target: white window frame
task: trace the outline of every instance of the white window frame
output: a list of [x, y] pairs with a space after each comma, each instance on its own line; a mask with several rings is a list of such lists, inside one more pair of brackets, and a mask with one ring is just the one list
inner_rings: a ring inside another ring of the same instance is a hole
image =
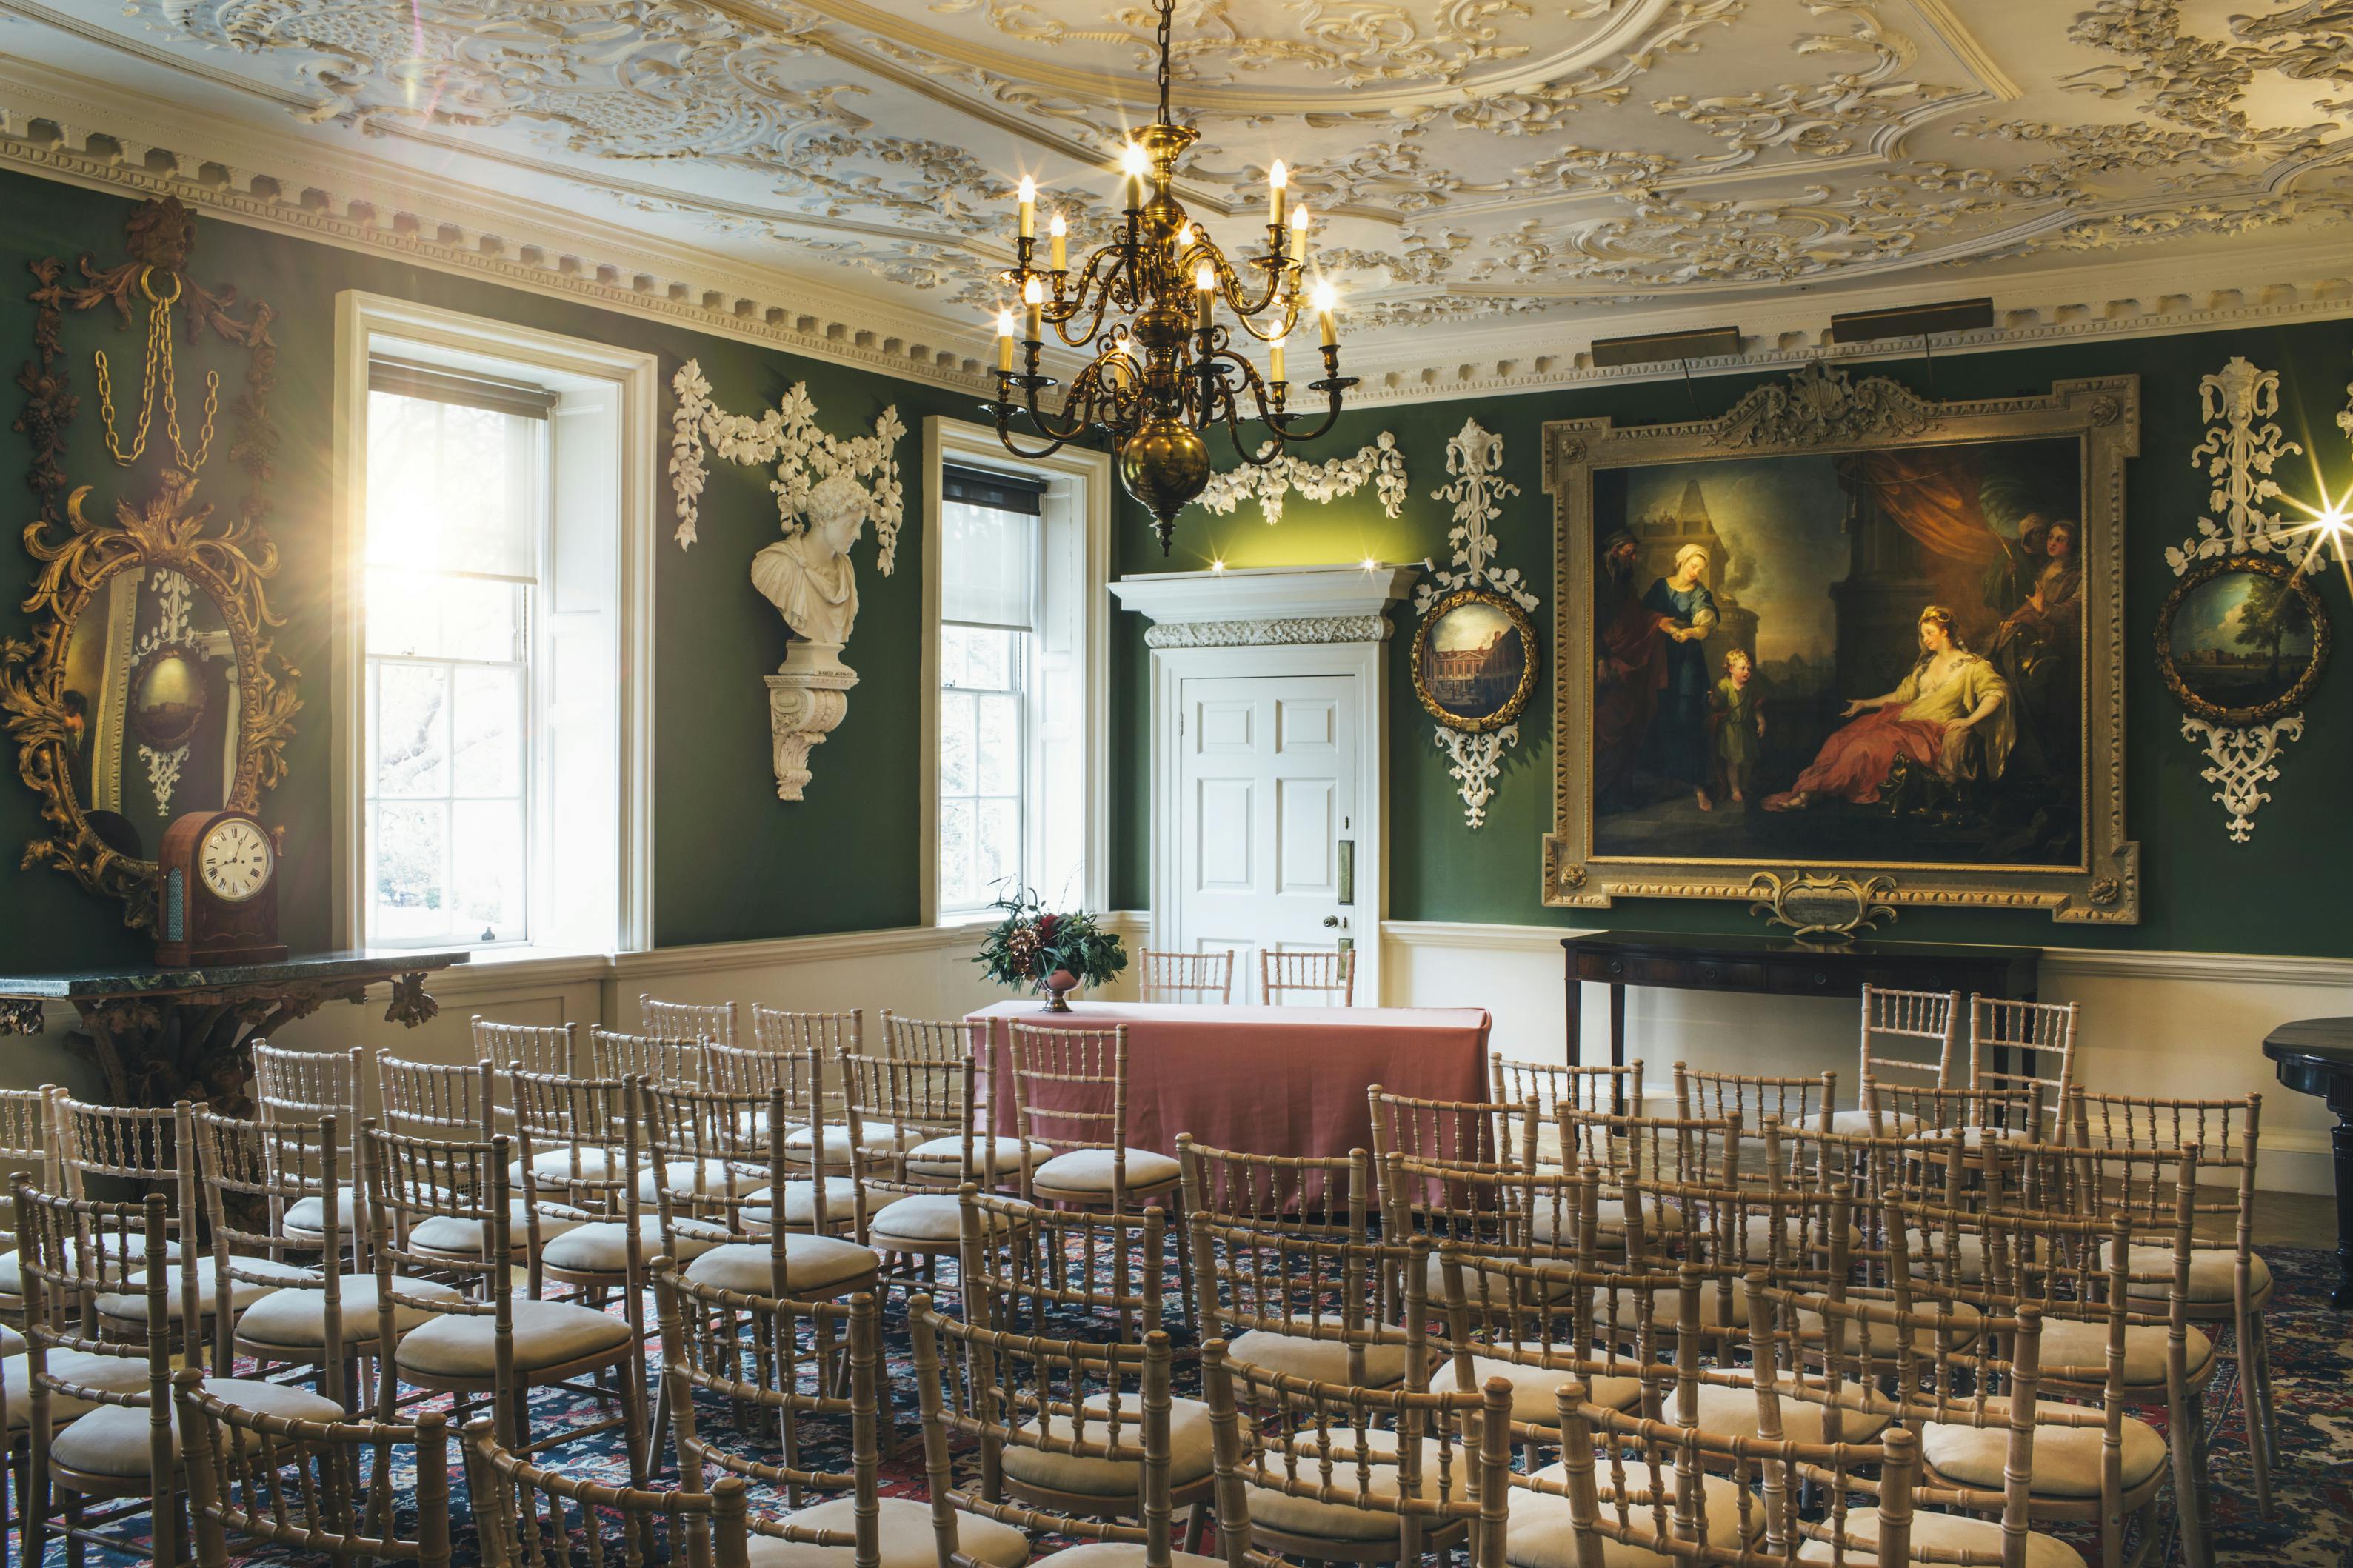
[[939, 924], [940, 611], [944, 539], [941, 476], [948, 465], [1045, 479], [1050, 484], [1044, 504], [1074, 508], [1084, 539], [1082, 630], [1084, 684], [1084, 887], [1079, 895], [1091, 911], [1104, 912], [1109, 889], [1110, 813], [1108, 795], [1111, 458], [1103, 452], [1067, 447], [1049, 458], [1029, 460], [1010, 455], [991, 427], [933, 415], [924, 420], [924, 557], [920, 721], [921, 781], [920, 924]]
[[[336, 329], [332, 656], [330, 930], [334, 947], [355, 948], [364, 942], [366, 767], [365, 551], [369, 367], [373, 340], [386, 337], [608, 385], [615, 398], [620, 438], [615, 457], [619, 545], [617, 644], [621, 689], [617, 712], [618, 926], [615, 952], [637, 952], [650, 947], [653, 881], [653, 728], [654, 569], [659, 517], [660, 368], [657, 355], [359, 290], [337, 295]], [[501, 944], [479, 951], [480, 962], [546, 957], [547, 948]]]

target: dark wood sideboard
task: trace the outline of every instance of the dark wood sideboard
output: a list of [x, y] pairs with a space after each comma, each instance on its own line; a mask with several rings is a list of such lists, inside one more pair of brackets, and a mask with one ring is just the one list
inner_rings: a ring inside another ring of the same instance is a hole
[[1611, 1064], [1625, 1065], [1625, 993], [1629, 986], [1778, 995], [1859, 999], [1864, 984], [1898, 989], [1971, 993], [2025, 1000], [2038, 996], [2040, 948], [1862, 941], [1842, 942], [1800, 942], [1783, 937], [1702, 935], [1636, 931], [1605, 931], [1565, 938], [1567, 1056], [1570, 1065], [1583, 1065], [1580, 1000], [1585, 984], [1609, 987]]

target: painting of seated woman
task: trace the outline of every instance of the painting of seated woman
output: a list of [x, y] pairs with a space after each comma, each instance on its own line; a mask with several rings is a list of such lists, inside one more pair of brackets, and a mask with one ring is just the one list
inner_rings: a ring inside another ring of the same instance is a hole
[[1988, 864], [2073, 867], [2082, 861], [2084, 468], [2075, 439], [2026, 439], [1724, 458], [1595, 469], [1591, 855], [1796, 865]]

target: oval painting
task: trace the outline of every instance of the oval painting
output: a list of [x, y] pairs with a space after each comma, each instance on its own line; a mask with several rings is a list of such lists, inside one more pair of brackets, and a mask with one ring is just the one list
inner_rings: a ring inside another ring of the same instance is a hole
[[1532, 624], [1514, 603], [1481, 590], [1463, 590], [1435, 605], [1418, 633], [1414, 652], [1414, 678], [1417, 693], [1426, 709], [1441, 722], [1454, 728], [1478, 731], [1497, 728], [1516, 719], [1534, 688], [1535, 652]]
[[2177, 589], [2165, 606], [2160, 624], [2160, 655], [2168, 685], [2186, 706], [2204, 718], [2240, 722], [2266, 719], [2300, 705], [2319, 672], [2327, 653], [2329, 627], [2318, 595], [2293, 572], [2266, 561], [2241, 559], [2217, 563], [2193, 574]]

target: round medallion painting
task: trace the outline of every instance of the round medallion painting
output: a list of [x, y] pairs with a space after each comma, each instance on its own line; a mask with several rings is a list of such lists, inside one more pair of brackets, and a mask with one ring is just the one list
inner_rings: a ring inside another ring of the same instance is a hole
[[1412, 648], [1413, 683], [1421, 704], [1441, 725], [1473, 732], [1494, 730], [1516, 720], [1535, 689], [1537, 661], [1533, 623], [1515, 602], [1482, 589], [1462, 589], [1439, 601], [1423, 618]]
[[2330, 631], [2325, 607], [2310, 584], [2290, 568], [2259, 558], [2237, 557], [2198, 567], [2175, 589], [2159, 614], [2158, 656], [2166, 684], [2189, 711], [2210, 721], [2242, 723], [2267, 721], [2303, 704], [2327, 661]]

